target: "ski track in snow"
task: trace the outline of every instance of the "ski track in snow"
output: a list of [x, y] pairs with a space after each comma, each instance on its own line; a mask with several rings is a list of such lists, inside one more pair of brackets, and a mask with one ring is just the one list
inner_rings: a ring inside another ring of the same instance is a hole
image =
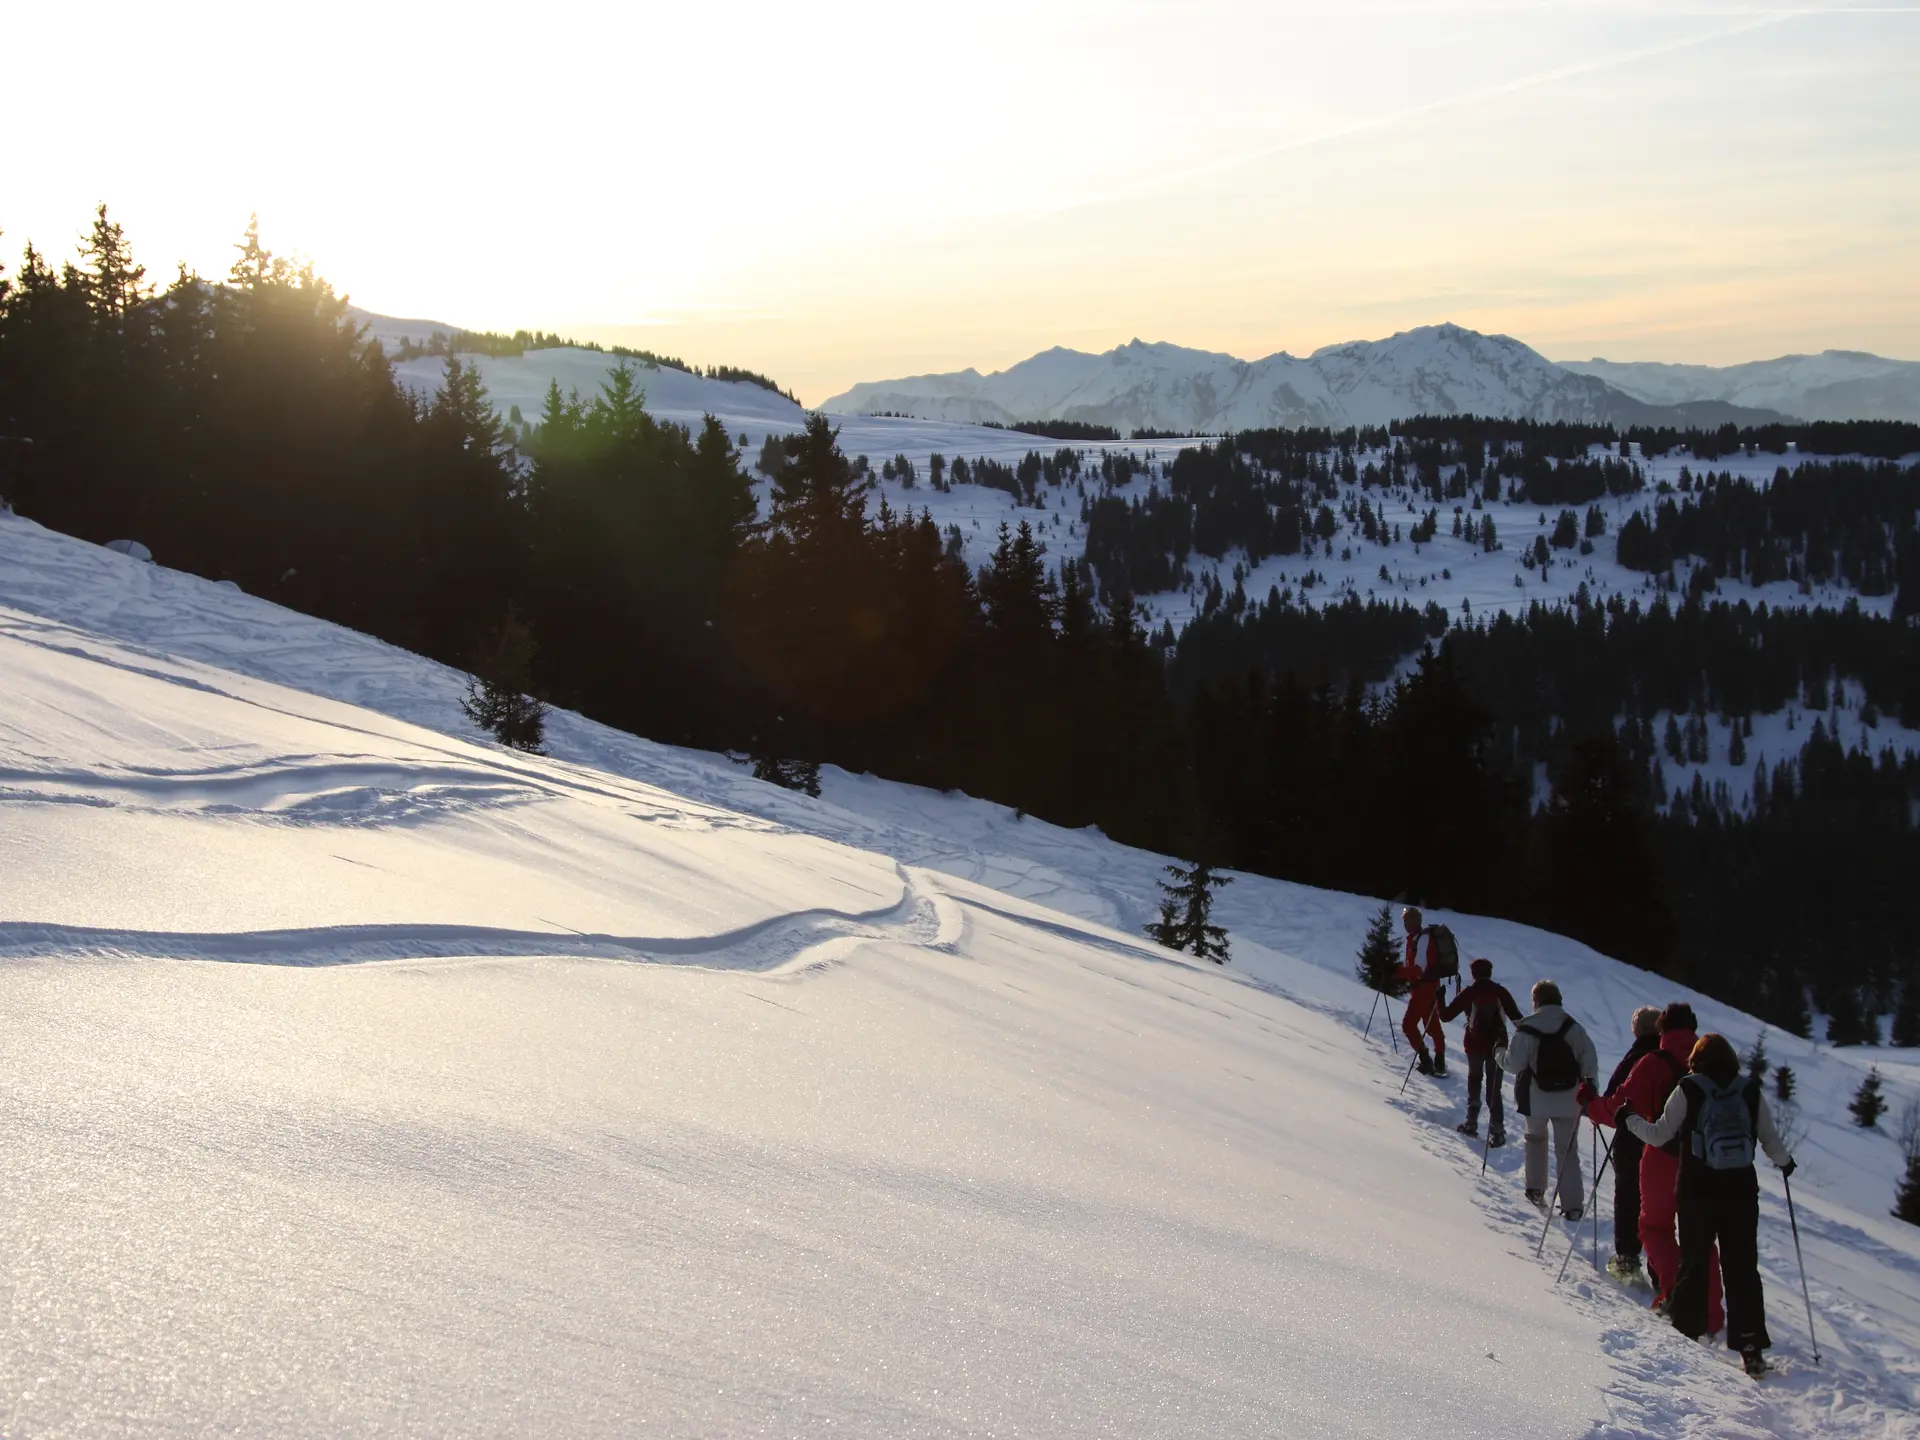
[[[1772, 1060], [1795, 1067], [1805, 1105], [1798, 1203], [1824, 1362], [1814, 1367], [1779, 1181], [1763, 1166], [1761, 1258], [1780, 1374], [1756, 1388], [1726, 1351], [1688, 1343], [1592, 1268], [1593, 1227], [1542, 1226], [1519, 1192], [1519, 1139], [1490, 1158], [1456, 1134], [1464, 1079], [1402, 1081], [1406, 1065], [1350, 971], [1372, 900], [1240, 875], [1221, 898], [1235, 963], [1202, 968], [1139, 939], [1163, 859], [971, 800], [829, 771], [819, 802], [760, 784], [723, 758], [659, 746], [555, 712], [546, 760], [473, 743], [456, 672], [223, 588], [0, 518], [0, 975], [17, 1022], [0, 1060], [13, 1085], [4, 1233], [14, 1255], [14, 1343], [0, 1360], [0, 1427], [23, 1434], [376, 1429], [630, 1431], [642, 1412], [669, 1431], [919, 1433], [1583, 1434], [1594, 1436], [1920, 1436], [1920, 1233], [1890, 1219], [1894, 1143], [1848, 1125], [1843, 1106], [1867, 1063], [1879, 1063], [1897, 1113], [1920, 1079], [1913, 1052], [1842, 1050], [1768, 1031]], [[1526, 926], [1446, 916], [1511, 989], [1551, 972], [1611, 1060], [1632, 1005], [1687, 992]], [[633, 1046], [664, 1058], [638, 1093], [598, 1075]], [[220, 1355], [256, 1354], [217, 1400], [195, 1382]], [[1758, 1024], [1696, 995], [1704, 1024], [1747, 1044]], [[599, 1267], [648, 1277], [633, 1309]], [[424, 1033], [400, 1027], [424, 1005], [447, 1015]], [[1597, 1239], [1610, 1245], [1610, 1178]]]

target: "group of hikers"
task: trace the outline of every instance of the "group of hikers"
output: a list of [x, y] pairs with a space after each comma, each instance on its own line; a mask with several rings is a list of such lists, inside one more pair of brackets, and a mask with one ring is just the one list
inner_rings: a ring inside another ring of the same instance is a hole
[[1739, 1056], [1723, 1034], [1700, 1034], [1693, 1010], [1686, 1002], [1636, 1008], [1632, 1016], [1633, 1044], [1600, 1088], [1597, 1048], [1584, 1028], [1566, 1013], [1558, 984], [1542, 979], [1531, 987], [1532, 1012], [1523, 1017], [1510, 991], [1493, 980], [1490, 960], [1471, 960], [1471, 982], [1444, 1000], [1448, 979], [1458, 984], [1458, 946], [1445, 926], [1426, 927], [1419, 909], [1404, 910], [1405, 957], [1396, 975], [1410, 986], [1402, 1028], [1422, 1074], [1446, 1075], [1446, 1021], [1466, 1016], [1467, 1114], [1458, 1131], [1476, 1139], [1484, 1086], [1491, 1147], [1504, 1146], [1503, 1075], [1515, 1075], [1515, 1102], [1525, 1124], [1524, 1178], [1528, 1201], [1546, 1211], [1551, 1147], [1559, 1212], [1575, 1222], [1585, 1213], [1584, 1179], [1576, 1146], [1579, 1119], [1617, 1131], [1608, 1154], [1615, 1173], [1615, 1252], [1608, 1271], [1625, 1283], [1640, 1281], [1642, 1250], [1656, 1310], [1693, 1340], [1722, 1331], [1755, 1377], [1766, 1373], [1767, 1332], [1757, 1254], [1758, 1198], [1756, 1147], [1789, 1177], [1796, 1165], [1777, 1129], [1757, 1075], [1742, 1076]]

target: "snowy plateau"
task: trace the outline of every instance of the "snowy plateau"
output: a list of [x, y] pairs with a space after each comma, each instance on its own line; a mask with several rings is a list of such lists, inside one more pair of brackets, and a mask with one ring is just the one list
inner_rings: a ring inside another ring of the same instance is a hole
[[[1464, 1082], [1412, 1078], [1351, 971], [1373, 900], [1240, 875], [1221, 898], [1234, 963], [1200, 965], [1142, 940], [1163, 859], [971, 800], [829, 771], [819, 801], [757, 783], [725, 757], [666, 748], [556, 712], [545, 758], [488, 745], [461, 718], [464, 675], [247, 595], [0, 515], [0, 1232], [5, 1248], [0, 1434], [11, 1436], [366, 1435], [1596, 1437], [1920, 1436], [1920, 1231], [1890, 1218], [1897, 1143], [1849, 1124], [1845, 1101], [1876, 1062], [1898, 1112], [1920, 1094], [1920, 1053], [1833, 1048], [1767, 1030], [1768, 1052], [1800, 1076], [1795, 1196], [1817, 1329], [1810, 1335], [1779, 1177], [1763, 1166], [1760, 1253], [1779, 1374], [1756, 1386], [1723, 1348], [1687, 1342], [1593, 1268], [1611, 1227], [1543, 1224], [1521, 1195], [1516, 1148], [1482, 1154], [1454, 1132]], [[1612, 1062], [1634, 1004], [1684, 997], [1745, 1049], [1757, 1021], [1545, 932], [1460, 914], [1447, 921], [1514, 989], [1551, 974]]]

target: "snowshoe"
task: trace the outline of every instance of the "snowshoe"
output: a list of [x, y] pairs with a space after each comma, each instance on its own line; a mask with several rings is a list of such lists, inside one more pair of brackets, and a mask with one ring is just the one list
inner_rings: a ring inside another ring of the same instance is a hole
[[1670, 1319], [1670, 1305], [1669, 1296], [1663, 1292], [1656, 1295], [1650, 1306], [1652, 1313], [1663, 1319]]
[[1433, 1062], [1428, 1054], [1423, 1051], [1418, 1054], [1416, 1063], [1419, 1072], [1424, 1075], [1431, 1075], [1435, 1074]]
[[1756, 1348], [1745, 1351], [1742, 1356], [1744, 1370], [1747, 1375], [1757, 1380], [1769, 1374], [1771, 1369], [1762, 1351]]
[[1568, 1207], [1562, 1209], [1561, 1214], [1563, 1220], [1570, 1222], [1577, 1223], [1584, 1217], [1584, 1207]]
[[1615, 1254], [1608, 1262], [1607, 1271], [1611, 1278], [1622, 1285], [1637, 1285], [1644, 1282], [1646, 1278], [1638, 1257]]
[[1437, 1057], [1434, 1061], [1430, 1073], [1437, 1078], [1444, 1078], [1447, 1074], [1444, 1057]]
[[1545, 1192], [1540, 1190], [1529, 1189], [1525, 1191], [1526, 1200], [1536, 1208], [1544, 1211], [1546, 1207]]
[[1478, 1138], [1478, 1128], [1475, 1122], [1463, 1122], [1455, 1127], [1456, 1131], [1464, 1136], [1471, 1138]]
[[1503, 1128], [1495, 1127], [1490, 1130], [1488, 1143], [1491, 1148], [1501, 1148], [1507, 1143]]

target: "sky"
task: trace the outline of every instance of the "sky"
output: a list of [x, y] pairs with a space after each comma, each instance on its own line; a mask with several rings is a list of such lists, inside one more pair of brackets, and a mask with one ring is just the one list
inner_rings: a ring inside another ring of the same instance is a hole
[[0, 88], [0, 250], [10, 267], [26, 239], [62, 257], [104, 200], [154, 273], [223, 273], [251, 212], [272, 249], [304, 256], [359, 305], [481, 329], [538, 328], [766, 371], [813, 403], [859, 380], [1009, 363], [1055, 344], [1097, 351], [1139, 336], [1257, 358], [1444, 321], [1515, 335], [1551, 357], [1728, 363], [1835, 346], [1920, 360], [1920, 4], [1513, 3], [986, 0], [940, 6], [846, 0], [770, 3], [334, 4], [316, 9], [180, 1], [167, 8], [91, 5], [84, 29], [114, 43], [77, 43], [73, 17], [48, 4], [10, 15], [8, 80]]

